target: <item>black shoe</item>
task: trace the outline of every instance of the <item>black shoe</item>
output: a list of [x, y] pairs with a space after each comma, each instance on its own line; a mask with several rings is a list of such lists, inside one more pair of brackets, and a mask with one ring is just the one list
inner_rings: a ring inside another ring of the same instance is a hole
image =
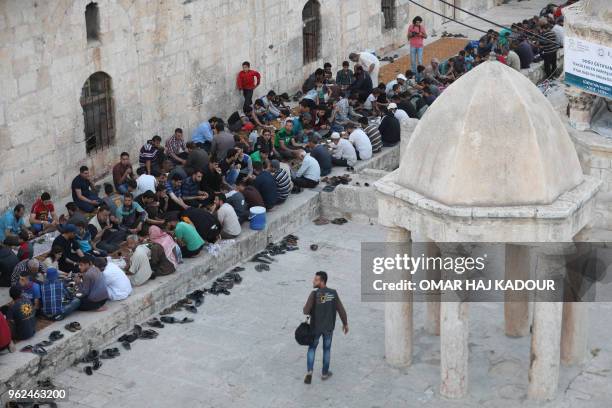
[[304, 379], [304, 383], [307, 384], [311, 384], [312, 380], [312, 373], [307, 373]]
[[163, 316], [160, 318], [162, 322], [169, 324], [173, 324], [177, 322], [176, 318], [172, 316]]
[[123, 349], [130, 350], [131, 350], [131, 346], [130, 342], [126, 341], [123, 341], [122, 343], [121, 341], [121, 345], [125, 348]]
[[97, 370], [102, 366], [102, 362], [98, 359], [96, 359], [93, 363], [93, 367], [92, 365], [93, 370]]
[[90, 376], [93, 375], [93, 371], [91, 366], [88, 366], [84, 367], [84, 372], [88, 375]]
[[164, 328], [164, 324], [158, 319], [157, 318], [153, 318], [147, 322], [147, 325], [157, 328]]
[[236, 267], [234, 267], [231, 272], [240, 272], [245, 270], [245, 268], [238, 266]]

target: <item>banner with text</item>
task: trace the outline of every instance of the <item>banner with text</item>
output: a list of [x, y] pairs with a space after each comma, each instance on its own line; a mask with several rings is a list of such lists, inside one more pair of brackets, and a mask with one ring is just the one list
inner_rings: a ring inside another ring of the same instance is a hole
[[569, 85], [577, 87], [584, 90], [589, 93], [598, 95], [607, 98], [612, 98], [612, 48], [602, 45], [574, 37], [565, 36], [564, 45], [564, 60], [565, 82]]

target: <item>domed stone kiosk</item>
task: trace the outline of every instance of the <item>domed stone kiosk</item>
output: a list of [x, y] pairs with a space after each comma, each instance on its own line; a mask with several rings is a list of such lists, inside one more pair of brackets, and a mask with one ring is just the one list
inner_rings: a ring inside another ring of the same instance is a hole
[[[388, 228], [388, 242], [411, 242], [413, 235], [428, 242], [429, 256], [441, 251], [442, 255], [455, 256], [452, 243], [471, 242], [497, 242], [506, 244], [506, 278], [529, 279], [529, 249], [518, 244], [534, 242], [551, 243], [570, 242], [589, 222], [599, 181], [583, 174], [572, 142], [564, 126], [547, 100], [531, 82], [518, 72], [496, 61], [480, 64], [451, 85], [428, 110], [415, 129], [401, 155], [400, 168], [376, 182], [380, 223]], [[528, 396], [534, 399], [554, 398], [558, 381], [560, 354], [568, 362], [580, 361], [586, 349], [584, 335], [585, 310], [580, 303], [536, 302], [531, 306], [527, 301], [511, 302], [505, 302], [505, 333], [510, 336], [526, 336], [532, 327]], [[450, 398], [462, 398], [468, 391], [468, 320], [469, 302], [439, 302], [439, 298], [429, 298], [425, 328], [431, 333], [441, 335], [441, 395]], [[409, 295], [405, 303], [385, 303], [385, 350], [387, 362], [397, 366], [409, 366], [412, 358], [412, 304]], [[542, 272], [552, 266], [537, 262]]]

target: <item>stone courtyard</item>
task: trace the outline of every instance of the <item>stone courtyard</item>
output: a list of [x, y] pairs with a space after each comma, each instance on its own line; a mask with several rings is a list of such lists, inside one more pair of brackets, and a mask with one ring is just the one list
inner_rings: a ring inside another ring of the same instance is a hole
[[[557, 399], [544, 403], [526, 400], [529, 338], [506, 338], [503, 328], [503, 305], [496, 303], [474, 303], [472, 309], [470, 335], [470, 390], [467, 398], [455, 401], [443, 399], [438, 393], [440, 352], [439, 337], [428, 335], [424, 329], [424, 304], [415, 304], [414, 358], [411, 367], [400, 369], [391, 368], [384, 360], [384, 304], [361, 302], [360, 271], [360, 242], [365, 241], [385, 241], [385, 232], [380, 226], [351, 222], [341, 226], [319, 226], [309, 223], [301, 228], [285, 232], [298, 234], [300, 250], [276, 257], [270, 271], [258, 273], [251, 262], [241, 263], [246, 269], [243, 282], [234, 288], [230, 296], [208, 297], [197, 315], [179, 314], [195, 318], [194, 324], [167, 325], [156, 340], [140, 340], [118, 358], [104, 361], [104, 365], [91, 378], [82, 373], [83, 363], [55, 377], [56, 386], [68, 388], [69, 402], [59, 404], [68, 408], [103, 407], [304, 407], [419, 407], [424, 405], [438, 408], [607, 408], [612, 400], [612, 345], [609, 340], [612, 335], [612, 304], [591, 304], [589, 310], [589, 357], [582, 367], [562, 367]], [[331, 369], [335, 375], [324, 384], [319, 378], [321, 351], [317, 351], [313, 384], [309, 387], [303, 384], [306, 348], [295, 344], [293, 331], [302, 318], [301, 309], [310, 290], [313, 273], [319, 270], [329, 271], [329, 286], [338, 290], [348, 314], [350, 331], [345, 337], [337, 327], [333, 340]], [[314, 242], [320, 246], [314, 253], [308, 247]]]

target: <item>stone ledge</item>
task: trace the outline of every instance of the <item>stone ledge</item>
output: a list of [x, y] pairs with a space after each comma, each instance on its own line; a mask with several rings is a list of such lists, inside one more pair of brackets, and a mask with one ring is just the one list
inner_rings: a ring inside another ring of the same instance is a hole
[[[316, 218], [321, 212], [321, 185], [316, 188], [292, 196], [282, 205], [267, 213], [267, 228], [263, 231], [254, 231], [249, 229], [248, 224], [244, 224], [242, 233], [234, 242], [223, 247], [217, 257], [207, 253], [185, 261], [176, 273], [150, 281], [140, 287], [135, 288], [131, 296], [123, 301], [108, 303], [108, 310], [101, 312], [77, 312], [66, 319], [66, 323], [77, 319], [81, 324], [83, 329], [73, 334], [63, 329], [63, 324], [53, 324], [39, 332], [27, 342], [19, 342], [18, 348], [45, 340], [51, 331], [60, 329], [66, 337], [48, 348], [48, 354], [41, 358], [29, 353], [19, 353], [5, 354], [0, 357], [0, 404], [6, 402], [8, 389], [34, 387], [37, 379], [52, 375], [65, 369], [90, 350], [111, 343], [124, 332], [171, 304], [184, 297], [188, 293], [204, 286], [218, 275], [262, 250], [269, 242], [276, 241], [289, 233], [296, 231], [300, 226]], [[360, 161], [355, 167], [356, 171], [367, 169], [376, 169], [369, 179], [381, 170], [398, 168], [399, 162], [399, 145], [391, 148], [385, 148], [368, 161]], [[345, 173], [344, 168], [335, 168], [332, 175]]]

